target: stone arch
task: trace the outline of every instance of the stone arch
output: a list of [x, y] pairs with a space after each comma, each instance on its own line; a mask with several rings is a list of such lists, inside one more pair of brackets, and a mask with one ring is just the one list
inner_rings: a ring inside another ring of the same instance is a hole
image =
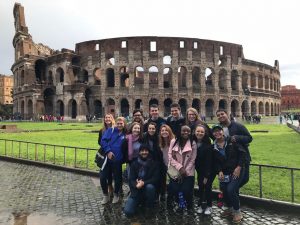
[[244, 91], [249, 88], [248, 85], [248, 76], [247, 72], [243, 71], [242, 74], [242, 88]]
[[120, 103], [121, 115], [122, 116], [126, 117], [129, 116], [129, 103], [127, 99], [126, 98], [122, 98], [124, 99], [121, 99]]
[[[78, 56], [74, 56], [72, 59], [72, 68], [74, 76], [74, 77], [78, 77], [78, 76], [80, 72], [80, 57]], [[58, 78], [56, 81], [58, 82]], [[62, 82], [64, 81], [59, 81]]]
[[155, 66], [151, 66], [149, 69], [149, 86], [152, 88], [157, 88], [158, 86], [158, 68]]
[[251, 73], [251, 87], [254, 88], [256, 87], [256, 77], [254, 73]]
[[53, 105], [55, 94], [54, 90], [52, 88], [49, 88], [45, 89], [43, 93], [44, 95], [44, 104], [45, 114], [49, 115], [53, 115], [54, 113], [53, 109]]
[[211, 99], [207, 99], [206, 103], [205, 104], [205, 109], [206, 117], [210, 117], [213, 118], [214, 114], [214, 110], [213, 112], [214, 106], [214, 101]]
[[[266, 116], [270, 116], [270, 106], [269, 102], [266, 102], [265, 105], [265, 114]], [[261, 114], [261, 113], [260, 112], [260, 114]]]
[[258, 105], [259, 110], [258, 111], [260, 112], [257, 112], [261, 115], [264, 115], [264, 107], [263, 102], [260, 101]]
[[214, 71], [212, 68], [207, 67], [205, 70], [205, 80], [206, 88], [208, 89], [212, 89], [213, 87]]
[[269, 77], [265, 77], [265, 90], [268, 90], [269, 88]]
[[231, 87], [233, 91], [237, 91], [238, 89], [238, 76], [239, 78], [238, 71], [236, 70], [232, 70], [231, 73]]
[[113, 68], [107, 68], [106, 71], [106, 75], [107, 85], [108, 89], [110, 87], [115, 87], [115, 73]]
[[64, 104], [62, 100], [58, 100], [56, 104], [56, 107], [57, 111], [56, 109], [57, 112], [56, 112], [58, 116], [64, 116]]
[[47, 81], [49, 85], [53, 85], [53, 74], [51, 70], [49, 70], [48, 73]]
[[257, 102], [253, 101], [251, 103], [251, 115], [256, 115], [257, 114], [257, 110], [256, 103]]
[[200, 68], [196, 66], [194, 68], [193, 66], [192, 73], [192, 82], [193, 88], [198, 90], [200, 91], [201, 82], [200, 75]]
[[226, 110], [227, 112], [227, 106], [228, 108], [227, 101], [224, 99], [220, 99], [219, 104], [219, 108], [222, 109]]
[[31, 99], [29, 99], [27, 103], [28, 118], [29, 119], [33, 119], [33, 103]]
[[172, 103], [172, 99], [168, 98], [164, 100], [164, 116], [169, 116], [171, 112], [171, 107], [170, 107]]
[[192, 107], [196, 109], [200, 115], [201, 109], [201, 101], [198, 99], [194, 98], [192, 101]]
[[143, 109], [143, 104], [141, 99], [136, 99], [135, 102], [135, 109]]
[[79, 78], [79, 82], [82, 83], [88, 83], [88, 71], [84, 69], [82, 70], [81, 70]]
[[102, 78], [101, 73], [101, 69], [99, 68], [95, 68], [93, 74], [94, 80], [94, 84], [97, 85], [101, 85], [101, 76]]
[[78, 109], [79, 111], [78, 115], [79, 114], [80, 115], [84, 115], [88, 116], [92, 115], [90, 113], [90, 109], [88, 104], [86, 100], [87, 99], [82, 99]]
[[163, 64], [166, 65], [170, 65], [172, 63], [172, 59], [170, 55], [165, 55], [163, 58]]
[[164, 88], [171, 88], [172, 86], [172, 68], [168, 67], [164, 69], [163, 72], [163, 77], [164, 79], [163, 84]]
[[21, 76], [19, 86], [21, 86], [25, 84], [25, 72], [23, 69], [21, 72]]
[[56, 69], [56, 78], [55, 76], [56, 83], [63, 82], [64, 82], [64, 70], [60, 67]]
[[110, 114], [115, 115], [115, 102], [112, 98], [108, 98], [106, 101], [107, 111], [107, 113], [112, 113]]
[[182, 114], [185, 115], [186, 115], [186, 111], [188, 107], [187, 102], [187, 100], [183, 98], [181, 98], [178, 102], [179, 106], [180, 104]]
[[248, 116], [249, 108], [249, 104], [247, 100], [244, 100], [242, 103], [241, 107], [242, 115], [247, 116]]
[[271, 105], [271, 116], [274, 116], [274, 106], [272, 102]]
[[260, 75], [258, 77], [258, 88], [263, 89], [263, 77], [264, 76]]
[[46, 62], [44, 60], [40, 59], [39, 59], [35, 61], [35, 74], [36, 80], [37, 82], [41, 82], [46, 80]]
[[76, 119], [77, 115], [77, 104], [76, 100], [72, 99], [70, 99], [68, 105], [68, 116], [72, 119]]
[[129, 85], [129, 71], [128, 67], [124, 66], [120, 68], [120, 87], [127, 87], [128, 89]]
[[234, 98], [231, 102], [231, 113], [234, 117], [238, 117], [240, 116], [239, 113], [239, 102], [235, 99]]
[[219, 88], [220, 90], [225, 91], [227, 88], [227, 83], [226, 85], [227, 77], [227, 71], [225, 69], [221, 69], [219, 73], [219, 83], [218, 81]]
[[135, 86], [143, 85], [144, 83], [144, 74], [145, 72], [143, 67], [139, 66], [138, 65], [135, 69], [134, 76], [134, 82]]
[[102, 118], [103, 118], [104, 114], [103, 116], [103, 109], [102, 102], [99, 100], [95, 100], [94, 103], [94, 114], [97, 119]]
[[178, 88], [186, 88], [186, 83], [187, 71], [186, 67], [182, 66], [181, 65], [178, 69]]

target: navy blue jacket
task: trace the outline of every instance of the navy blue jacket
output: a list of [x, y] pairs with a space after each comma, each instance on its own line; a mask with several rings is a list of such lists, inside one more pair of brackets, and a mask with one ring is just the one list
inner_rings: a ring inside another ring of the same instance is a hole
[[172, 130], [172, 131], [176, 137], [179, 137], [181, 134], [181, 128], [184, 124], [185, 126], [185, 118], [181, 117], [177, 119], [179, 120], [175, 120], [171, 119], [174, 117], [170, 116], [169, 116], [166, 121], [166, 123]]

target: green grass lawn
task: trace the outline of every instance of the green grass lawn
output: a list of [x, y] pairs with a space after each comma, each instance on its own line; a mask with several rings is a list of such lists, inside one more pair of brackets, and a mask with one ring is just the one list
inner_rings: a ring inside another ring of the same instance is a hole
[[[284, 125], [266, 125], [262, 124], [254, 125], [246, 125], [253, 137], [253, 141], [250, 146], [250, 150], [252, 158], [252, 163], [279, 166], [293, 167], [300, 168], [300, 135]], [[17, 127], [27, 132], [13, 133], [0, 133], [0, 139], [9, 139], [21, 141], [35, 142], [53, 145], [61, 145], [74, 147], [91, 148], [98, 148], [98, 131], [102, 125], [98, 123], [38, 123], [23, 122], [17, 123]], [[51, 162], [55, 161], [56, 164], [75, 166], [75, 150], [76, 152], [76, 166], [95, 170], [97, 169], [93, 161], [95, 153], [94, 151], [89, 151], [72, 148], [56, 147], [57, 148], [41, 145], [27, 144], [7, 143], [6, 150], [8, 155], [32, 159], [37, 158], [42, 161]], [[262, 168], [263, 192], [263, 197], [281, 200], [290, 201], [291, 185], [291, 176], [289, 171], [274, 169]], [[241, 193], [250, 195], [259, 196], [259, 181], [258, 168], [252, 165], [250, 181], [246, 186], [242, 188]], [[295, 185], [295, 201], [300, 203], [300, 171], [295, 171], [294, 183]], [[0, 154], [4, 155], [4, 142], [0, 140]], [[265, 133], [255, 132], [255, 131], [269, 131]], [[215, 187], [217, 187], [217, 181], [215, 181]], [[64, 150], [66, 153], [64, 158]]]

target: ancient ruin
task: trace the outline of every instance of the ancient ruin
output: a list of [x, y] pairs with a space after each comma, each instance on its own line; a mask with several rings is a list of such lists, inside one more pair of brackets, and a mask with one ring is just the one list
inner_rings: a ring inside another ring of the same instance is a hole
[[24, 9], [20, 4], [16, 3], [13, 12], [15, 20], [15, 35], [13, 41], [15, 52], [15, 62], [12, 66], [14, 77], [14, 112], [19, 112], [26, 120], [43, 114], [64, 116], [65, 120], [72, 119], [80, 120], [85, 119], [87, 115], [95, 115], [101, 118], [107, 111], [116, 115], [130, 116], [134, 108], [142, 108], [147, 116], [149, 104], [158, 103], [162, 115], [168, 115], [170, 111], [170, 104], [176, 102], [180, 103], [183, 113], [190, 105], [207, 117], [213, 116], [217, 108], [221, 107], [236, 116], [255, 114], [268, 115], [278, 115], [280, 110], [280, 78], [279, 63], [276, 59], [273, 66], [251, 60], [245, 58], [242, 45], [217, 41], [192, 38], [147, 36], [139, 37], [127, 37], [88, 41], [76, 44], [75, 51], [64, 49], [56, 51], [42, 44], [34, 44], [25, 22]]

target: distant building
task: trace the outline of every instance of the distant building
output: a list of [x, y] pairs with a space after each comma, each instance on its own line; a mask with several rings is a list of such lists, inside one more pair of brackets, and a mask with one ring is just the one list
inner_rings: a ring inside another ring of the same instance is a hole
[[300, 89], [297, 89], [295, 85], [285, 85], [287, 86], [282, 86], [281, 93], [281, 110], [300, 109]]
[[13, 86], [13, 76], [9, 76], [3, 75], [0, 74], [0, 104], [13, 104], [12, 92]]

